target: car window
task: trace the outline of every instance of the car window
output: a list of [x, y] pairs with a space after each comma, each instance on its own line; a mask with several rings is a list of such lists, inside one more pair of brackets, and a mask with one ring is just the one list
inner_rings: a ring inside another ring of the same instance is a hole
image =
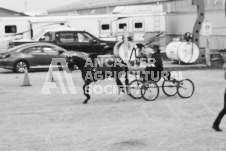
[[51, 54], [49, 53], [54, 54], [58, 54], [58, 52], [56, 48], [48, 46], [43, 46], [43, 48], [42, 48], [44, 52], [45, 53]]
[[26, 53], [37, 53], [35, 54], [39, 53], [42, 53], [41, 47], [39, 46], [35, 46], [28, 48], [23, 51]]
[[51, 36], [49, 32], [48, 32], [46, 33], [45, 33], [43, 37], [44, 41], [48, 41], [47, 42], [51, 40]]
[[72, 33], [66, 32], [64, 33], [60, 33], [57, 35], [60, 42], [77, 42], [78, 41], [77, 34], [76, 33]]
[[93, 37], [86, 33], [77, 33], [78, 37], [78, 41], [81, 42], [89, 43], [91, 39], [92, 41], [93, 39]]

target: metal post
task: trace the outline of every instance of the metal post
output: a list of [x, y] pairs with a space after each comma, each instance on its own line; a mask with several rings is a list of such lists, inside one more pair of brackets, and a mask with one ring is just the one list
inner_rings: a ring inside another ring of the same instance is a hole
[[211, 66], [210, 54], [209, 41], [209, 36], [206, 36], [206, 51], [205, 49], [206, 62], [207, 66]]
[[[128, 57], [127, 58], [128, 54], [128, 37], [127, 39], [128, 35], [127, 30], [127, 26], [124, 26], [124, 59], [125, 57], [127, 60]], [[127, 62], [128, 60], [125, 61]]]

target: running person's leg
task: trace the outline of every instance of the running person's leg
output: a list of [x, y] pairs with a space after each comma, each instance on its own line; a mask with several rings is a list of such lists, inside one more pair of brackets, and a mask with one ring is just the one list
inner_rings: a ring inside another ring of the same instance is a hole
[[222, 119], [226, 113], [226, 91], [224, 94], [224, 107], [218, 115], [216, 119], [213, 124], [212, 128], [216, 130], [217, 131], [222, 131], [219, 127], [220, 124]]
[[[212, 128], [216, 130], [217, 131], [222, 131], [219, 127], [220, 124], [222, 119], [226, 113], [226, 87], [225, 85], [224, 100], [224, 107], [218, 115], [216, 119], [213, 124]], [[224, 54], [221, 54], [222, 57], [224, 61], [223, 69], [224, 73], [224, 79], [226, 80], [226, 54], [222, 53]], [[226, 81], [225, 82], [226, 85]]]

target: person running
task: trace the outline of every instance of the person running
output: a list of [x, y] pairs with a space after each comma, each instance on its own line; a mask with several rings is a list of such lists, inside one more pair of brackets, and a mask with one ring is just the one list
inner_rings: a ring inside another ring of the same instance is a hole
[[[220, 124], [222, 119], [226, 113], [226, 89], [225, 87], [224, 98], [224, 107], [223, 108], [218, 115], [213, 124], [212, 128], [216, 130], [217, 131], [222, 131], [219, 127]], [[223, 66], [225, 81], [226, 79], [226, 55], [222, 55], [224, 60], [224, 64]]]

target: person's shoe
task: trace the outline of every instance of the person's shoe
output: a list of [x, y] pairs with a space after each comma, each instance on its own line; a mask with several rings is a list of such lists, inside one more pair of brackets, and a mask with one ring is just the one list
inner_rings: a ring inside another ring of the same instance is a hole
[[213, 125], [212, 128], [219, 132], [222, 131], [219, 127], [220, 126]]

